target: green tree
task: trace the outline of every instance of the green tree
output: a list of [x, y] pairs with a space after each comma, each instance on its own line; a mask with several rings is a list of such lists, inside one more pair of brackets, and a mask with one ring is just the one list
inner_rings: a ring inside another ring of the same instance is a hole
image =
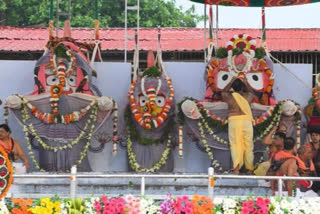
[[[194, 13], [196, 8], [192, 7], [185, 11], [181, 7], [177, 7], [175, 0], [140, 0], [140, 27], [155, 27], [159, 26], [164, 27], [195, 27], [198, 22], [204, 18]], [[49, 21], [50, 0], [0, 0], [0, 23], [11, 26], [29, 26], [42, 24], [47, 25]], [[124, 27], [125, 0], [98, 0], [99, 15], [100, 27]], [[93, 27], [95, 16], [95, 0], [71, 0], [71, 25], [74, 27]], [[132, 27], [136, 26], [136, 11], [128, 11], [128, 26]], [[67, 11], [68, 7], [68, 0], [59, 0], [60, 7], [61, 11]], [[54, 20], [56, 17], [56, 0], [54, 0], [53, 14]], [[136, 0], [128, 0], [128, 5], [132, 5], [136, 4]]]

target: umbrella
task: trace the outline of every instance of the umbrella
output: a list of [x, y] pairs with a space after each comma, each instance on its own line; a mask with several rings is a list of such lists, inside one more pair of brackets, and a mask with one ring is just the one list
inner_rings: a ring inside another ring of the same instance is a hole
[[252, 7], [269, 7], [284, 6], [288, 6], [306, 4], [320, 2], [320, 0], [190, 0], [190, 1], [207, 4], [214, 5], [233, 6]]

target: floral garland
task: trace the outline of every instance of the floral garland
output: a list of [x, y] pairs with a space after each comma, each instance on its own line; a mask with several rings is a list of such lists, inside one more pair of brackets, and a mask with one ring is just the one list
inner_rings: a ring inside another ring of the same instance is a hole
[[[173, 88], [172, 81], [170, 78], [166, 78], [168, 87], [169, 87], [169, 97], [167, 103], [163, 108], [162, 112], [155, 118], [151, 119], [151, 121], [147, 121], [143, 119], [143, 115], [137, 107], [136, 102], [135, 104], [134, 90], [137, 80], [132, 82], [128, 95], [130, 102], [130, 108], [134, 116], [134, 118], [138, 123], [139, 125], [148, 130], [152, 129], [153, 127], [156, 128], [160, 127], [164, 122], [167, 118], [169, 112], [172, 106], [173, 99], [175, 93]], [[144, 87], [144, 79], [147, 77], [143, 77], [141, 82], [141, 86], [143, 90], [142, 92], [145, 94]], [[152, 97], [150, 96], [150, 100], [156, 97]], [[159, 88], [159, 84], [158, 83], [158, 88], [156, 92], [157, 92]], [[146, 93], [147, 97], [149, 97]]]
[[[5, 151], [1, 146], [0, 149], [0, 159], [1, 169], [0, 173], [2, 180], [0, 183], [0, 191], [1, 189], [0, 199], [1, 199], [6, 196], [11, 186], [12, 182], [12, 174], [13, 176], [12, 166], [10, 161]], [[7, 179], [6, 181], [6, 177], [8, 177]]]
[[113, 145], [113, 149], [112, 151], [113, 155], [117, 154], [117, 150], [118, 134], [118, 106], [115, 100], [113, 100], [113, 109], [114, 111], [113, 116], [114, 114], [113, 121], [113, 139], [112, 137]]
[[[221, 171], [223, 170], [222, 166], [220, 164], [217, 160], [214, 159], [213, 153], [212, 153], [207, 141], [206, 138], [203, 127], [201, 123], [202, 122], [198, 122], [198, 126], [200, 134], [201, 141], [205, 147], [206, 153], [207, 151], [208, 156], [212, 162], [212, 166], [219, 169]], [[204, 120], [202, 117], [201, 119], [204, 121]]]
[[24, 125], [23, 130], [25, 134], [25, 139], [27, 143], [27, 147], [29, 151], [28, 153], [36, 168], [42, 172], [46, 171], [45, 170], [41, 168], [39, 164], [36, 159], [32, 150], [32, 146], [29, 137], [28, 138], [30, 132], [31, 133], [43, 148], [49, 150], [56, 152], [60, 150], [64, 150], [70, 148], [71, 148], [75, 145], [84, 137], [86, 133], [85, 132], [91, 124], [91, 126], [87, 136], [87, 141], [85, 145], [83, 150], [80, 155], [80, 159], [76, 161], [76, 165], [77, 165], [81, 164], [82, 160], [86, 157], [88, 149], [89, 149], [90, 143], [93, 133], [95, 127], [94, 122], [96, 122], [97, 118], [97, 109], [98, 109], [97, 105], [94, 105], [92, 112], [89, 119], [87, 120], [83, 130], [81, 131], [80, 135], [69, 143], [63, 146], [59, 146], [55, 147], [48, 145], [44, 142], [42, 141], [40, 137], [36, 132], [32, 124], [28, 125]]
[[[74, 122], [80, 121], [90, 110], [93, 106], [97, 104], [97, 100], [96, 99], [94, 100], [84, 108], [83, 108], [79, 111], [74, 111], [70, 114], [66, 114], [62, 115], [63, 114], [58, 114], [44, 113], [40, 111], [28, 101], [25, 97], [21, 95], [17, 95], [22, 101], [22, 106], [25, 107], [26, 105], [31, 112], [33, 116], [34, 116], [46, 124], [55, 124], [59, 123], [68, 124]], [[29, 118], [25, 115], [26, 117], [24, 118]]]
[[128, 108], [125, 114], [125, 119], [127, 123], [127, 128], [129, 131], [131, 135], [131, 139], [137, 141], [139, 144], [148, 145], [156, 144], [164, 142], [168, 137], [169, 134], [172, 130], [175, 124], [173, 117], [166, 123], [169, 124], [165, 128], [163, 132], [163, 135], [157, 139], [154, 139], [146, 138], [139, 136], [137, 129], [136, 130], [135, 125], [133, 122], [132, 115], [132, 111], [131, 113], [130, 108]]
[[181, 158], [183, 155], [183, 126], [181, 125], [179, 125], [178, 130], [178, 153]]
[[170, 153], [171, 147], [171, 137], [172, 136], [168, 135], [168, 139], [166, 145], [166, 147], [163, 153], [162, 152], [162, 156], [159, 161], [150, 168], [141, 168], [140, 164], [137, 162], [135, 153], [133, 151], [132, 147], [132, 143], [129, 129], [128, 131], [127, 144], [127, 149], [129, 161], [131, 167], [134, 171], [139, 172], [154, 172], [160, 169], [166, 162]]
[[4, 118], [5, 124], [8, 124], [8, 119], [9, 113], [8, 106], [4, 106]]
[[[255, 48], [256, 41], [251, 37], [246, 34], [240, 34], [238, 35], [234, 35], [233, 37], [227, 44], [228, 57], [227, 61], [229, 66], [228, 68], [230, 72], [234, 72], [235, 71], [238, 75], [242, 72], [247, 73], [250, 69], [252, 65], [252, 59], [253, 59], [255, 55], [255, 51], [256, 47]], [[244, 51], [243, 54], [247, 59], [246, 65], [245, 65], [243, 69], [239, 70], [235, 64], [235, 62], [236, 54], [232, 53], [236, 50], [234, 49], [239, 49]]]
[[59, 71], [61, 66], [60, 63], [57, 67], [56, 56], [56, 54], [55, 53], [51, 54], [50, 59], [50, 67], [54, 74], [58, 74], [58, 76], [60, 76], [64, 77], [65, 75], [69, 76], [73, 71], [75, 67], [76, 62], [76, 58], [74, 54], [73, 54], [71, 50], [67, 49], [65, 52], [67, 56], [71, 58], [71, 61], [68, 67], [68, 70], [66, 71], [62, 74]]
[[[213, 139], [219, 143], [227, 145], [230, 143], [214, 133], [213, 128], [216, 128], [222, 130], [226, 128], [227, 123], [226, 119], [223, 123], [220, 117], [212, 116], [209, 110], [205, 109], [201, 103], [196, 100], [192, 98], [187, 98], [178, 104], [179, 114], [178, 112], [180, 126], [178, 127], [182, 127], [184, 123], [184, 115], [181, 109], [181, 105], [185, 100], [189, 99], [196, 102], [197, 106], [200, 110], [201, 115], [201, 119], [198, 123], [199, 131], [205, 146], [206, 141], [204, 131], [204, 127], [208, 134], [212, 136]], [[253, 120], [253, 124], [255, 136], [253, 140], [254, 144], [255, 143], [260, 140], [269, 133], [272, 128], [279, 125], [282, 112], [282, 105], [288, 100], [285, 100], [274, 106], [269, 109], [259, 117]], [[300, 144], [300, 135], [301, 129], [300, 125], [301, 119], [300, 114], [301, 116], [301, 110], [299, 107], [298, 110], [295, 114], [296, 120], [296, 141], [299, 148]], [[183, 143], [183, 138], [179, 138], [179, 145]], [[210, 159], [211, 159], [211, 155], [208, 154]], [[299, 105], [295, 102], [296, 106]], [[180, 135], [180, 129], [179, 131], [179, 137]]]
[[93, 118], [95, 118], [92, 120], [88, 119], [85, 124], [84, 128], [83, 129], [80, 133], [79, 136], [67, 144], [66, 144], [62, 146], [51, 146], [45, 143], [37, 133], [33, 126], [33, 124], [25, 125], [23, 131], [26, 133], [31, 133], [32, 137], [33, 135], [37, 141], [44, 149], [53, 151], [55, 152], [63, 150], [70, 148], [70, 149], [78, 143], [80, 139], [82, 139], [86, 133], [87, 130], [90, 124], [96, 122], [97, 114], [97, 106], [94, 106], [94, 107], [90, 116], [88, 117]]

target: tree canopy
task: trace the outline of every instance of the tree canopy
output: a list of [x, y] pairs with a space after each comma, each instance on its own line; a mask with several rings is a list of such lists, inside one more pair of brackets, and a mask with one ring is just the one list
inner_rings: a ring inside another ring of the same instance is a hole
[[[140, 0], [140, 27], [195, 27], [199, 21], [203, 19], [203, 17], [196, 14], [194, 6], [184, 11], [181, 6], [177, 8], [175, 0]], [[0, 25], [17, 26], [48, 25], [49, 20], [50, 0], [0, 0]], [[100, 27], [124, 27], [125, 0], [98, 0], [98, 6]], [[95, 0], [71, 0], [71, 27], [94, 27], [95, 11]], [[128, 11], [128, 27], [132, 27], [136, 26], [136, 11]], [[67, 12], [68, 8], [68, 0], [59, 0], [59, 3], [61, 12]], [[54, 22], [56, 17], [56, 0], [53, 0], [54, 4], [53, 9], [53, 16]], [[136, 5], [136, 0], [128, 0], [128, 5]]]

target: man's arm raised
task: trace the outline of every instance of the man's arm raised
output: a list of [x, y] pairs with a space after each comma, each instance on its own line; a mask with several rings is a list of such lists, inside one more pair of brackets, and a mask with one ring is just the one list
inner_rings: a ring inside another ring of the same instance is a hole
[[221, 95], [222, 95], [222, 99], [225, 101], [227, 101], [230, 95], [230, 92], [229, 92], [231, 88], [233, 83], [237, 78], [235, 77], [233, 77], [226, 87], [223, 89]]
[[249, 103], [251, 103], [253, 100], [255, 95], [254, 91], [250, 85], [249, 86], [248, 82], [246, 78], [242, 79], [241, 79], [247, 89], [246, 98]]

